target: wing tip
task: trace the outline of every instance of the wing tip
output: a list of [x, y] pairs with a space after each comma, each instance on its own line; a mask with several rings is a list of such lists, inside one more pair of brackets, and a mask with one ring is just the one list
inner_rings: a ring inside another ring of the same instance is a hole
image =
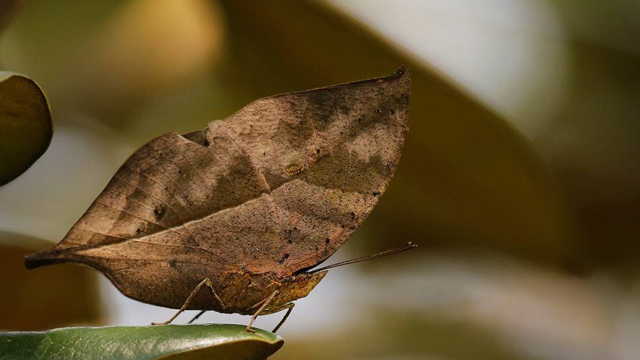
[[406, 67], [403, 63], [393, 74], [388, 77], [391, 79], [397, 79], [401, 78], [405, 76], [410, 79], [411, 77], [411, 70], [406, 68]]
[[395, 81], [400, 80], [402, 84], [407, 86], [408, 87], [412, 86], [411, 85], [412, 71], [409, 69], [404, 66], [406, 65], [401, 65], [395, 72], [388, 76], [381, 79], [383, 79], [389, 81]]

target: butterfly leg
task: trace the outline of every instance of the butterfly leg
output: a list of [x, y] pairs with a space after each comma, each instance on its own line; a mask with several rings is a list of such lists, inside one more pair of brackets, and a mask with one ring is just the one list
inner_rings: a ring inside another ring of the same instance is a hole
[[188, 322], [188, 324], [192, 324], [194, 322], [203, 315], [206, 311], [207, 310], [203, 310], [201, 311], [194, 317]]
[[274, 333], [281, 327], [289, 316], [293, 309], [295, 305], [292, 301], [289, 303], [285, 304], [281, 307], [273, 311], [274, 313], [282, 310], [287, 309], [287, 311], [283, 318], [281, 320], [277, 325], [272, 331]]
[[219, 303], [221, 305], [222, 309], [225, 309], [227, 307], [226, 305], [217, 294], [214, 289], [212, 284], [208, 277], [207, 279], [206, 277], [206, 284], [207, 286], [211, 291], [215, 298]]
[[[221, 305], [222, 309], [226, 309], [226, 305], [217, 294], [214, 289], [210, 281], [206, 283], [205, 283], [211, 291], [215, 298], [219, 303]], [[207, 310], [202, 310], [194, 317], [188, 322], [188, 325], [192, 323], [202, 316], [206, 311]]]
[[256, 332], [250, 328], [254, 322], [259, 315], [266, 309], [269, 304], [273, 299], [279, 292], [280, 291], [276, 290], [272, 293], [265, 299], [252, 306], [252, 308], [262, 303], [262, 306], [255, 312], [250, 321], [246, 329], [247, 332]]
[[[200, 290], [202, 286], [206, 285], [212, 292], [217, 301], [218, 301], [224, 309], [226, 306], [218, 296], [212, 286], [210, 279], [207, 277], [200, 282], [190, 294], [187, 299], [179, 310], [168, 320], [164, 322], [152, 322], [152, 325], [165, 325], [169, 324], [183, 312], [187, 307], [196, 293]], [[203, 311], [197, 315], [194, 319], [192, 319], [190, 323], [194, 321], [204, 313]]]

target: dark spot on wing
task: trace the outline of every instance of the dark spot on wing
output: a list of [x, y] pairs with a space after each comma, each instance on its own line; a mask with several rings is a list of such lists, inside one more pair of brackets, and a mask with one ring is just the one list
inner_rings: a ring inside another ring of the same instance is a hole
[[283, 231], [285, 240], [286, 240], [288, 244], [293, 244], [294, 242], [299, 243], [302, 238], [302, 234], [300, 230], [296, 227], [291, 228], [293, 229], [286, 229]]
[[158, 206], [154, 208], [154, 215], [157, 220], [161, 220], [164, 216], [166, 213], [166, 209], [162, 206]]
[[279, 264], [283, 264], [290, 256], [290, 254], [286, 253], [278, 260], [278, 261]]

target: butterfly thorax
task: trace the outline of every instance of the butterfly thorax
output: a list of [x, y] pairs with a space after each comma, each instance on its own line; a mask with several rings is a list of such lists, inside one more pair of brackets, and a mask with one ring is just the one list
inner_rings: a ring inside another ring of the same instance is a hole
[[237, 273], [228, 274], [222, 282], [213, 281], [215, 290], [216, 283], [222, 285], [220, 291], [217, 292], [224, 305], [217, 304], [209, 297], [208, 307], [197, 300], [193, 308], [210, 308], [219, 312], [228, 313], [253, 314], [263, 301], [276, 291], [277, 293], [267, 306], [268, 312], [275, 311], [284, 305], [308, 295], [327, 273], [325, 272], [296, 274], [285, 278], [279, 278], [269, 273], [257, 274]]

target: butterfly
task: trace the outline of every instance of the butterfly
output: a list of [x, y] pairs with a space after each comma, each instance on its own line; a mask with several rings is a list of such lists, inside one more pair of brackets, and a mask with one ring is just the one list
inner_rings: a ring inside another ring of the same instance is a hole
[[[27, 268], [60, 263], [79, 263], [100, 271], [126, 296], [147, 303], [180, 310], [166, 324], [187, 309], [253, 315], [247, 331], [257, 316], [288, 310], [275, 332], [294, 308], [293, 301], [306, 296], [325, 276], [329, 267], [314, 269], [336, 251], [367, 217], [387, 187], [398, 164], [406, 133], [411, 74], [402, 68], [390, 76], [263, 98], [255, 101], [224, 120], [210, 122], [206, 128], [183, 135], [173, 132], [160, 136], [138, 149], [120, 168], [84, 214], [56, 246], [25, 257]], [[416, 247], [409, 244], [367, 258], [384, 256]]]

